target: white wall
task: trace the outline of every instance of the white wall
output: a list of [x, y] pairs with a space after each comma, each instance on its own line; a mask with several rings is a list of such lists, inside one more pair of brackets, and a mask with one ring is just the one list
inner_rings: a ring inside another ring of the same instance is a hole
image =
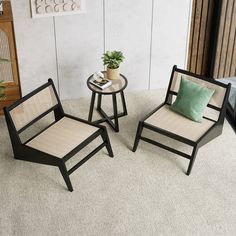
[[74, 98], [90, 94], [86, 85], [86, 81], [89, 75], [94, 72], [103, 69], [102, 61], [100, 58], [104, 50], [103, 25], [103, 0], [87, 0], [87, 13], [78, 15], [55, 17], [56, 37], [58, 61], [58, 76], [60, 84], [60, 94], [62, 98]]
[[176, 63], [180, 68], [185, 68], [187, 51], [191, 5], [191, 0], [131, 0], [127, 1], [121, 0], [86, 0], [87, 10], [86, 14], [35, 19], [31, 19], [29, 0], [12, 0], [12, 4], [15, 24], [15, 29], [21, 81], [23, 94], [25, 94], [46, 81], [48, 77], [53, 78], [58, 88], [62, 99], [91, 95], [86, 86], [86, 80], [91, 73], [103, 69], [101, 57], [105, 50], [122, 50], [126, 58], [121, 67], [121, 73], [127, 76], [129, 83], [128, 90], [152, 89], [167, 86], [172, 66]]
[[45, 18], [38, 20], [32, 20], [30, 12], [30, 5], [28, 0], [11, 0], [12, 4], [14, 20], [15, 32], [18, 58], [19, 62], [20, 78], [22, 90], [23, 94], [24, 94], [46, 82], [48, 78], [53, 78], [57, 86], [57, 77], [54, 33], [53, 18]]
[[108, 0], [105, 3], [105, 49], [108, 50], [115, 48], [122, 51], [126, 58], [121, 68], [122, 73], [128, 78], [129, 83], [128, 88], [132, 90], [141, 89], [148, 89], [149, 74], [150, 54], [151, 30], [152, 8], [152, 1], [142, 0], [131, 1], [117, 0], [110, 1]]
[[187, 60], [186, 60], [188, 45], [188, 41], [191, 17], [189, 17], [192, 8], [189, 0], [158, 0], [154, 1], [153, 12], [152, 43], [151, 57], [150, 80], [150, 88], [167, 87], [172, 67], [176, 64], [180, 68], [185, 68]]

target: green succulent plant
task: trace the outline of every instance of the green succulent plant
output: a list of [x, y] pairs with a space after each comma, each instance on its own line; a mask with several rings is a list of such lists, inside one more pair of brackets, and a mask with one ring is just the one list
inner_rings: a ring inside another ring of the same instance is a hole
[[4, 100], [6, 96], [5, 93], [5, 86], [3, 85], [3, 81], [0, 81], [0, 100]]
[[108, 52], [104, 53], [102, 58], [103, 62], [104, 65], [108, 65], [106, 66], [111, 69], [115, 69], [119, 68], [120, 64], [125, 58], [123, 55], [124, 54], [120, 51], [106, 51]]
[[4, 63], [9, 62], [11, 61], [9, 59], [1, 58], [0, 56], [0, 63]]

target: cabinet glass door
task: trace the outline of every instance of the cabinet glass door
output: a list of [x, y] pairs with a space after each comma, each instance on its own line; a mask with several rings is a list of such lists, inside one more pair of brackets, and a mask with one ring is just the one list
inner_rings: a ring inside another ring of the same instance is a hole
[[3, 59], [1, 60], [0, 61], [0, 80], [2, 80], [5, 82], [14, 82], [12, 70], [12, 65], [11, 60], [9, 43], [7, 33], [0, 29], [0, 59]]

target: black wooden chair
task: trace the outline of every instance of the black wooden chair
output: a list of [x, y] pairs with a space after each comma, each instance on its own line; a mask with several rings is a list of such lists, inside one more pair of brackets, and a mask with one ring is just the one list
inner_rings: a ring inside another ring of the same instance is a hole
[[[141, 140], [150, 143], [181, 156], [190, 160], [187, 172], [187, 176], [190, 174], [199, 148], [218, 136], [222, 133], [222, 131], [230, 88], [230, 84], [228, 85], [219, 82], [213, 79], [209, 79], [177, 68], [177, 66], [174, 66], [172, 72], [166, 96], [165, 101], [150, 113], [143, 119], [139, 123], [133, 148], [134, 153], [136, 150], [140, 139]], [[203, 121], [202, 123], [195, 122], [169, 109], [171, 104], [172, 104], [178, 93], [181, 77], [185, 78], [202, 85], [215, 90], [215, 91], [207, 106], [208, 108], [207, 114], [204, 114]], [[170, 147], [146, 137], [142, 136], [143, 127], [145, 128], [159, 133], [170, 138], [174, 139], [191, 146], [192, 148], [192, 153], [188, 154], [172, 147]]]
[[235, 87], [231, 87], [231, 90], [229, 100], [227, 105], [226, 116], [226, 117], [228, 121], [231, 125], [231, 126], [234, 130], [236, 133], [236, 89]]
[[[105, 146], [111, 158], [113, 154], [108, 135], [105, 127], [100, 125], [96, 125], [89, 122], [64, 113], [63, 109], [57, 94], [52, 80], [50, 78], [48, 82], [27, 95], [10, 106], [4, 109], [5, 116], [13, 149], [15, 159], [17, 159], [49, 165], [58, 166], [61, 173], [67, 186], [69, 191], [73, 191], [73, 189], [69, 176], [71, 174], [101, 149]], [[20, 134], [34, 123], [51, 112], [54, 112], [55, 121], [25, 142], [21, 142]], [[70, 169], [67, 170], [65, 163], [74, 155], [100, 135], [101, 135], [103, 142], [89, 154]]]
[[219, 80], [221, 82], [226, 84], [231, 83], [231, 88], [228, 101], [226, 113], [226, 117], [231, 126], [234, 130], [236, 133], [236, 77], [231, 77], [227, 78], [223, 78]]

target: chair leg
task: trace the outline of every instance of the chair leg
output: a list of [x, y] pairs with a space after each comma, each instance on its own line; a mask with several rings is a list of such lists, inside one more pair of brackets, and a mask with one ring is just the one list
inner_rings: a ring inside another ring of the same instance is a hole
[[140, 121], [138, 126], [135, 139], [133, 149], [132, 151], [135, 152], [137, 149], [141, 134], [143, 129], [143, 125], [141, 121]]
[[65, 182], [69, 191], [72, 192], [73, 190], [73, 188], [70, 180], [69, 175], [64, 162], [63, 162], [59, 164], [59, 168]]
[[110, 142], [108, 134], [106, 128], [104, 128], [104, 130], [102, 134], [101, 135], [103, 140], [106, 144], [106, 148], [110, 157], [114, 157], [114, 156]]
[[198, 148], [196, 145], [193, 149], [192, 155], [190, 161], [187, 172], [187, 173], [185, 174], [190, 175], [194, 162], [195, 161], [198, 150]]
[[118, 115], [117, 104], [116, 93], [112, 94], [113, 107], [114, 117], [114, 122], [115, 126], [114, 126], [115, 128], [115, 130], [114, 128], [115, 132], [119, 132], [119, 126]]

